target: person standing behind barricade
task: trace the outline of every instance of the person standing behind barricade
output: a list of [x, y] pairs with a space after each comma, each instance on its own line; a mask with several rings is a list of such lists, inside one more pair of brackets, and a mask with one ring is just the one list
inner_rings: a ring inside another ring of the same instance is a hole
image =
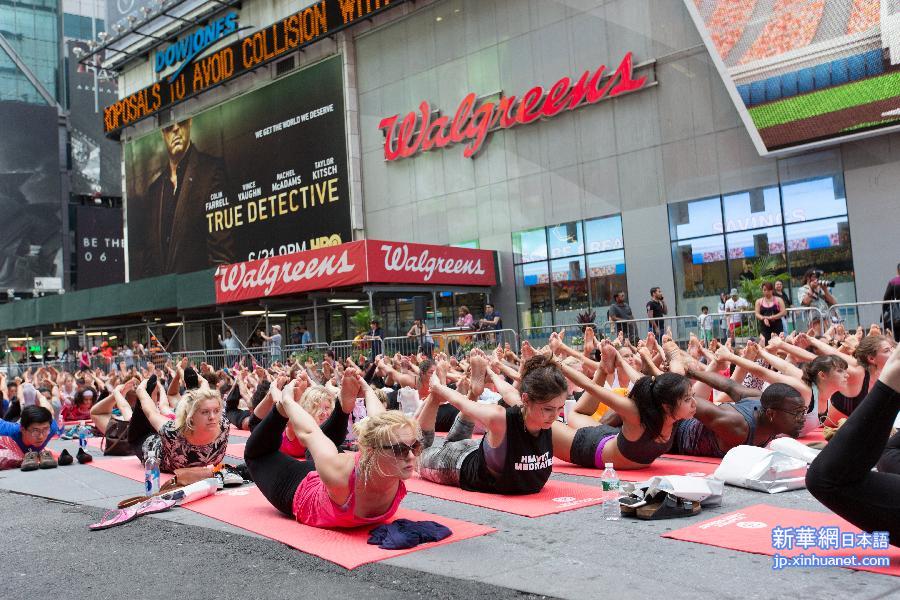
[[429, 332], [426, 324], [420, 319], [415, 319], [413, 324], [407, 333], [407, 337], [414, 338], [418, 341], [417, 351], [422, 353], [431, 359], [434, 345], [433, 339]]
[[379, 321], [373, 319], [370, 322], [370, 329], [364, 339], [371, 343], [371, 360], [374, 361], [376, 357], [382, 353], [382, 344], [384, 337], [383, 329], [382, 331]]
[[479, 320], [479, 330], [481, 331], [498, 330], [502, 328], [502, 319], [500, 313], [496, 311], [494, 306], [489, 303], [485, 305], [484, 318]]
[[[236, 337], [234, 337], [232, 332], [230, 329], [226, 329], [224, 339], [222, 335], [218, 336], [219, 345], [225, 350], [225, 355], [228, 359], [237, 358], [240, 354], [240, 348], [239, 343]], [[231, 361], [229, 359], [226, 364]]]
[[311, 335], [309, 331], [304, 324], [299, 327], [301, 334], [300, 339], [300, 343], [304, 350], [312, 343]]
[[[774, 283], [774, 289], [773, 296], [779, 298], [782, 302], [786, 311], [792, 307], [792, 303], [789, 294], [786, 294], [784, 290], [784, 283], [780, 280], [776, 280]], [[788, 320], [786, 316], [782, 318], [782, 328], [785, 333], [789, 333], [790, 329], [788, 327]]]
[[737, 289], [732, 287], [729, 299], [725, 303], [724, 311], [728, 314], [728, 328], [729, 338], [734, 339], [736, 334], [736, 330], [741, 327], [742, 319], [741, 311], [749, 309], [750, 305], [746, 300], [740, 297]]
[[651, 299], [646, 305], [647, 318], [654, 319], [649, 322], [649, 331], [653, 332], [660, 340], [665, 330], [663, 317], [667, 315], [668, 309], [662, 292], [659, 286], [651, 288], [650, 293]]
[[[622, 332], [631, 341], [635, 343], [636, 333], [633, 321], [634, 318], [632, 310], [629, 305], [625, 302], [625, 292], [621, 291], [617, 291], [614, 295], [614, 303], [609, 307], [608, 314], [608, 321], [616, 323], [616, 332]], [[627, 323], [617, 323], [620, 321], [632, 321]]]
[[883, 299], [884, 303], [882, 306], [882, 318], [885, 329], [890, 329], [893, 335], [895, 341], [900, 341], [900, 304], [896, 303], [889, 303], [889, 301], [895, 301], [900, 300], [900, 263], [897, 266], [897, 276], [891, 279], [888, 283]]
[[728, 337], [728, 320], [725, 314], [725, 307], [729, 298], [725, 292], [720, 292], [720, 300], [717, 306], [717, 315], [719, 319], [720, 338], [719, 339], [724, 342]]
[[268, 349], [270, 353], [271, 361], [273, 363], [281, 360], [282, 356], [282, 342], [281, 325], [273, 325], [271, 328], [272, 335], [268, 336], [263, 333], [260, 333], [262, 339], [266, 341]]
[[[798, 289], [798, 295], [800, 302], [803, 306], [818, 309], [823, 315], [827, 315], [831, 306], [835, 305], [837, 301], [831, 293], [827, 286], [832, 282], [820, 282], [819, 277], [822, 272], [816, 269], [808, 269], [803, 277], [804, 285]], [[810, 311], [809, 321], [813, 321], [816, 315], [814, 311]], [[832, 321], [837, 322], [837, 319], [831, 318]], [[822, 330], [826, 329], [823, 323]]]
[[785, 314], [785, 308], [780, 299], [774, 295], [774, 285], [770, 282], [763, 282], [762, 287], [764, 296], [756, 300], [754, 309], [756, 317], [759, 322], [759, 329], [767, 344], [773, 335], [780, 335], [783, 331], [783, 318]]

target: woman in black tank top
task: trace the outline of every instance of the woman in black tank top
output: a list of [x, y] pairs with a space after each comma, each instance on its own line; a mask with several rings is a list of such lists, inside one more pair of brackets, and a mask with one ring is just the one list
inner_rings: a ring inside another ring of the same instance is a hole
[[[419, 473], [422, 478], [441, 484], [458, 486], [466, 490], [508, 494], [527, 494], [540, 492], [552, 472], [552, 438], [551, 427], [564, 406], [567, 395], [566, 379], [552, 358], [540, 355], [527, 360], [522, 368], [519, 398], [507, 393], [503, 399], [519, 403], [508, 408], [493, 404], [484, 404], [477, 402], [484, 389], [488, 360], [479, 349], [470, 356], [470, 390], [468, 398], [442, 384], [436, 377], [432, 379], [429, 392], [418, 417], [426, 448], [419, 461]], [[433, 447], [435, 421], [438, 407], [445, 401], [459, 409], [460, 413], [441, 447]], [[476, 421], [481, 423], [487, 431], [481, 440], [470, 439]]]
[[[671, 448], [673, 427], [676, 421], [692, 417], [696, 408], [690, 381], [677, 373], [664, 373], [658, 376], [638, 378], [627, 398], [603, 387], [599, 382], [605, 379], [604, 368], [598, 369], [593, 381], [580, 372], [563, 364], [563, 373], [576, 385], [586, 390], [573, 411], [592, 416], [600, 403], [607, 404], [623, 421], [620, 431], [604, 426], [590, 425], [577, 428], [578, 419], [570, 419], [570, 426], [559, 423], [554, 425], [554, 456], [581, 466], [602, 468], [605, 463], [612, 462], [616, 469], [639, 469], [647, 466]], [[602, 353], [617, 362], [622, 360], [612, 345], [603, 343]], [[612, 365], [608, 359], [601, 364]]]
[[786, 314], [785, 306], [781, 298], [774, 296], [774, 285], [770, 282], [762, 283], [763, 297], [756, 300], [755, 307], [756, 318], [758, 319], [760, 335], [763, 335], [767, 343], [773, 334], [777, 335], [783, 332], [783, 326], [782, 319]]

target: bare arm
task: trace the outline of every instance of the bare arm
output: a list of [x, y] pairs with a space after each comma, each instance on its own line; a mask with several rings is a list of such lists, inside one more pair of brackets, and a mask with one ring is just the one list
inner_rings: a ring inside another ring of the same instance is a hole
[[724, 392], [734, 401], [738, 401], [745, 398], [752, 397], [757, 397], [761, 395], [761, 390], [744, 387], [730, 378], [710, 370], [697, 369], [689, 365], [686, 369], [686, 375], [691, 378], [717, 390]]
[[[147, 380], [143, 380], [136, 390], [136, 392], [142, 409], [148, 420], [155, 431], [159, 431], [166, 423], [168, 419], [160, 413], [159, 409], [156, 403], [148, 393], [146, 388], [147, 384]], [[162, 387], [158, 385], [153, 393], [159, 393]]]
[[807, 403], [812, 399], [812, 390], [800, 379], [768, 369], [754, 362], [729, 352], [726, 348], [721, 348], [717, 353], [717, 356], [743, 367], [756, 376], [770, 383], [783, 383], [792, 387], [797, 390]]
[[619, 395], [594, 382], [578, 371], [562, 363], [560, 367], [566, 377], [576, 385], [614, 411], [621, 416], [624, 421], [640, 427], [640, 415], [633, 401], [628, 398]]

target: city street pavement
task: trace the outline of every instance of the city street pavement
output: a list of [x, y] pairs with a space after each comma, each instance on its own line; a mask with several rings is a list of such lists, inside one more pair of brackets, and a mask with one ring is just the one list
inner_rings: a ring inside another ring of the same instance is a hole
[[[179, 508], [103, 532], [91, 532], [86, 528], [120, 499], [140, 493], [141, 484], [94, 468], [78, 465], [28, 473], [16, 470], [0, 472], [0, 510], [5, 516], [0, 532], [6, 543], [4, 598], [45, 598], [57, 593], [69, 600], [77, 598], [319, 598], [510, 598], [514, 597], [720, 599], [813, 598], [825, 594], [864, 599], [900, 597], [900, 578], [836, 568], [772, 570], [770, 557], [661, 538], [662, 533], [758, 503], [814, 511], [826, 511], [805, 490], [773, 495], [727, 487], [724, 504], [692, 519], [657, 521], [604, 521], [597, 506], [534, 519], [413, 494], [404, 499], [405, 507], [492, 526], [496, 533], [416, 552], [349, 571], [331, 563], [210, 518]], [[555, 478], [597, 486], [599, 480], [554, 474]], [[56, 440], [51, 447], [76, 449], [77, 443]], [[90, 449], [99, 461], [99, 449]], [[786, 527], [804, 523], [779, 523]]]

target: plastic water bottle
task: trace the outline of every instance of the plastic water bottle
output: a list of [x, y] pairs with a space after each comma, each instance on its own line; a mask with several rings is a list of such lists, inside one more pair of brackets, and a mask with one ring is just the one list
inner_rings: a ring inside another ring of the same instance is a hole
[[601, 476], [601, 482], [603, 493], [602, 515], [605, 520], [619, 520], [621, 512], [619, 504], [620, 488], [620, 482], [612, 463], [605, 463], [605, 469]]
[[158, 493], [160, 488], [160, 472], [158, 460], [154, 457], [148, 457], [145, 462], [145, 495], [149, 497]]
[[78, 432], [79, 448], [86, 449], [87, 443], [87, 431], [85, 421], [80, 421], [78, 428]]
[[567, 423], [569, 422], [570, 415], [576, 404], [576, 400], [571, 396], [565, 401], [564, 410], [564, 422]]

